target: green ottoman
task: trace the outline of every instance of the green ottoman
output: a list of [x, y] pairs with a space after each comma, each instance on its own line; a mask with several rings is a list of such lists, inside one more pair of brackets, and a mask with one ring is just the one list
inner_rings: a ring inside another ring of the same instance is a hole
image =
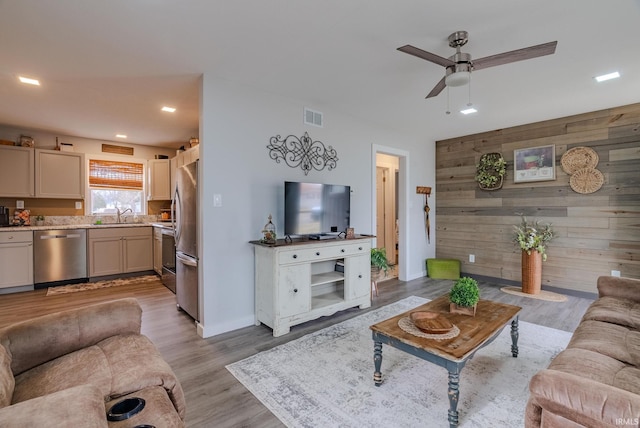
[[455, 259], [439, 259], [433, 258], [431, 259], [426, 259], [426, 264], [428, 277], [435, 279], [460, 279], [460, 261]]

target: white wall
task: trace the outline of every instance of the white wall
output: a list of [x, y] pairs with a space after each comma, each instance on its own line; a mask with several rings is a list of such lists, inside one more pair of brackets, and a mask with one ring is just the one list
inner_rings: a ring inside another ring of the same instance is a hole
[[[319, 182], [350, 185], [353, 190], [351, 204], [351, 223], [357, 233], [373, 234], [372, 210], [372, 145], [400, 148], [410, 154], [409, 202], [411, 235], [417, 236], [410, 241], [409, 278], [424, 276], [424, 259], [435, 255], [435, 239], [428, 248], [424, 237], [423, 215], [421, 195], [415, 195], [416, 185], [435, 185], [435, 161], [434, 144], [428, 137], [414, 138], [398, 132], [377, 128], [375, 124], [362, 122], [320, 105], [286, 98], [205, 75], [203, 81], [200, 130], [202, 241], [201, 264], [201, 307], [203, 311], [199, 333], [206, 337], [250, 325], [254, 322], [254, 266], [253, 247], [247, 242], [261, 238], [260, 232], [271, 213], [280, 237], [283, 230], [283, 184], [285, 180]], [[300, 168], [294, 169], [270, 159], [267, 147], [272, 136], [302, 135], [306, 132], [314, 139], [336, 149], [339, 161], [335, 170], [311, 171], [306, 177]], [[324, 128], [304, 125], [302, 119], [304, 106], [324, 112]], [[213, 194], [222, 194], [222, 207], [213, 207]]]
[[[130, 144], [125, 141], [119, 142], [92, 139], [55, 134], [50, 132], [9, 126], [0, 125], [0, 139], [11, 141], [18, 141], [21, 135], [28, 135], [34, 139], [34, 147], [42, 149], [54, 149], [56, 146], [56, 137], [58, 137], [59, 142], [73, 144], [75, 152], [90, 154], [99, 154], [102, 156], [120, 160], [143, 159], [154, 159], [154, 155], [167, 155], [173, 158], [176, 154], [176, 150], [163, 147], [158, 147]], [[124, 155], [102, 154], [102, 144], [108, 144], [134, 148], [134, 156]]]

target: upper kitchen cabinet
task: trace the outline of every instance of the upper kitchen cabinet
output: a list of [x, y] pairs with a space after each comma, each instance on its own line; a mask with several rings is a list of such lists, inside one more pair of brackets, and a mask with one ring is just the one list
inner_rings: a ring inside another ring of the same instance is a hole
[[0, 197], [34, 197], [35, 193], [34, 168], [34, 149], [27, 147], [5, 146], [0, 144]]
[[199, 160], [199, 144], [193, 147], [184, 151], [179, 152], [174, 159], [176, 163], [176, 167], [180, 167]]
[[85, 159], [84, 154], [80, 153], [39, 149], [35, 149], [35, 176], [36, 184], [35, 189], [36, 197], [49, 198], [84, 199], [85, 193], [84, 179], [85, 173]]
[[171, 200], [171, 163], [169, 159], [155, 159], [148, 161], [147, 175], [148, 175], [148, 189], [147, 200]]

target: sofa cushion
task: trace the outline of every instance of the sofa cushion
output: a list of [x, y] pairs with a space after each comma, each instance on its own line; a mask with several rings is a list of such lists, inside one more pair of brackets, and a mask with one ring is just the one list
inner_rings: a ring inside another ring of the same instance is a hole
[[[538, 426], [545, 426], [543, 412], [559, 415], [584, 427], [606, 427], [615, 428], [620, 426], [622, 420], [632, 420], [640, 414], [640, 395], [618, 388], [597, 382], [580, 375], [576, 375], [552, 369], [544, 369], [535, 374], [531, 379], [529, 386], [531, 394], [529, 405], [539, 406], [541, 411], [526, 411], [525, 427]], [[541, 425], [536, 423], [542, 421]]]
[[111, 391], [111, 368], [105, 355], [98, 346], [92, 346], [75, 352], [70, 353], [29, 370], [16, 376], [16, 383], [12, 402], [13, 404], [52, 393], [83, 384], [91, 384], [98, 389], [103, 397], [108, 396]]
[[597, 352], [627, 364], [640, 367], [640, 332], [624, 326], [600, 321], [587, 320], [580, 323], [575, 331], [568, 345], [568, 348], [578, 348], [585, 349]]
[[629, 327], [636, 330], [640, 330], [640, 303], [635, 301], [605, 296], [592, 303], [584, 315], [582, 320], [593, 320], [607, 322]]
[[171, 368], [163, 359], [154, 345], [146, 336], [135, 334], [110, 337], [93, 346], [73, 352], [41, 365], [16, 376], [16, 384], [13, 396], [13, 404], [81, 384], [92, 384], [100, 390], [105, 401], [151, 386], [162, 386], [167, 392], [179, 415], [183, 419], [185, 412], [185, 404], [183, 391]]
[[543, 409], [541, 413], [541, 426], [544, 426], [546, 428], [584, 428], [584, 425], [575, 422], [563, 417], [563, 416], [553, 413]]
[[82, 385], [45, 396], [32, 399], [10, 406], [5, 407], [0, 409], [0, 425], [4, 428], [45, 427], [64, 427], [103, 428], [108, 427], [104, 410], [104, 403], [100, 391], [90, 385]]
[[9, 354], [5, 348], [0, 344], [0, 408], [10, 405], [12, 398], [15, 385], [15, 380], [11, 368], [11, 359]]
[[61, 356], [95, 344], [108, 337], [120, 334], [131, 334], [140, 332], [142, 310], [135, 298], [126, 298], [88, 306], [72, 310], [46, 315], [21, 322], [0, 329], [0, 343], [6, 347], [12, 357], [12, 369], [15, 376], [25, 371]]
[[640, 369], [615, 359], [594, 351], [577, 348], [568, 348], [556, 356], [549, 366], [549, 369], [560, 371], [571, 374], [600, 383], [616, 387], [636, 394], [640, 394]]

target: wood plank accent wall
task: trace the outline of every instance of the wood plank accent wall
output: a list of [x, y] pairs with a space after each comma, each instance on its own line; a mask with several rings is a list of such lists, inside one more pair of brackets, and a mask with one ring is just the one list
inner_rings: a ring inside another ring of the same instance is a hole
[[[543, 263], [542, 285], [595, 293], [597, 277], [618, 269], [622, 276], [640, 278], [640, 103], [621, 107], [440, 141], [436, 141], [436, 257], [460, 259], [464, 273], [521, 282], [521, 251], [513, 242], [514, 235], [513, 226], [520, 222], [520, 213], [530, 219], [552, 224], [556, 237], [548, 247], [548, 260]], [[605, 182], [601, 189], [591, 194], [578, 194], [570, 188], [568, 175], [562, 170], [560, 159], [565, 152], [574, 147], [590, 147], [600, 156], [597, 168], [604, 174]], [[513, 178], [513, 149], [542, 146], [554, 144], [556, 152], [556, 180], [515, 184]], [[508, 164], [503, 189], [491, 191], [480, 190], [473, 177], [481, 154], [500, 151]], [[469, 254], [475, 254], [475, 263], [469, 263]]]

